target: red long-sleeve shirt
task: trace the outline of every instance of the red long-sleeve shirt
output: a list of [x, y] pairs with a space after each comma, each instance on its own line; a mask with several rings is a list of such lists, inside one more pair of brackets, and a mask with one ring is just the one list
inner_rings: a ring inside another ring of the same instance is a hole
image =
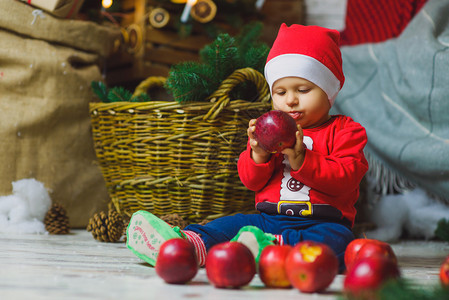
[[368, 169], [368, 164], [363, 152], [367, 139], [365, 130], [360, 124], [353, 121], [350, 117], [338, 115], [332, 116], [329, 121], [318, 127], [309, 129], [303, 129], [306, 147], [305, 160], [300, 169], [296, 171], [291, 170], [288, 160], [282, 153], [273, 154], [267, 163], [257, 164], [251, 159], [251, 149], [249, 145], [245, 151], [241, 153], [238, 163], [238, 170], [241, 181], [247, 188], [256, 192], [255, 205], [259, 211], [271, 214], [283, 214], [335, 220], [353, 226], [356, 213], [355, 205], [359, 195], [359, 184]]

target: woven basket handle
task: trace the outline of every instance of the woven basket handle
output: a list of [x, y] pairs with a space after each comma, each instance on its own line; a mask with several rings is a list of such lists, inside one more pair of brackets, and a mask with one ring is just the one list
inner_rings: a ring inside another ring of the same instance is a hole
[[222, 110], [228, 105], [231, 100], [229, 94], [235, 86], [246, 81], [250, 81], [254, 83], [258, 92], [258, 97], [256, 101], [264, 103], [268, 103], [270, 100], [270, 94], [268, 85], [264, 77], [261, 73], [256, 70], [252, 68], [243, 68], [234, 71], [229, 77], [222, 81], [221, 85], [219, 87], [212, 95], [208, 97], [208, 100], [215, 103], [211, 108], [207, 114], [202, 118], [205, 120], [211, 120], [215, 119]]
[[136, 88], [133, 94], [133, 98], [141, 94], [146, 92], [152, 88], [157, 87], [163, 87], [166, 81], [166, 77], [155, 76], [151, 76], [141, 82]]

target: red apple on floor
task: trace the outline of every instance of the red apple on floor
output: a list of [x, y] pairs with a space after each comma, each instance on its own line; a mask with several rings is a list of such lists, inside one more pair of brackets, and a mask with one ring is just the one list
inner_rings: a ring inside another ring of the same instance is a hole
[[288, 245], [267, 245], [262, 251], [259, 260], [259, 275], [261, 280], [267, 287], [278, 288], [287, 288], [292, 287], [286, 273], [285, 264], [286, 258], [292, 249], [292, 246]]
[[287, 257], [286, 262], [286, 270], [289, 280], [293, 286], [303, 292], [307, 293], [320, 292], [326, 289], [331, 284], [338, 272], [339, 263], [336, 254], [326, 244], [310, 241], [303, 241], [294, 246]]
[[446, 258], [441, 265], [440, 270], [439, 276], [440, 278], [441, 284], [446, 287], [449, 288], [449, 256]]
[[363, 246], [360, 249], [356, 255], [356, 260], [366, 257], [374, 256], [377, 255], [385, 257], [392, 260], [393, 262], [397, 264], [397, 259], [395, 254], [393, 250], [389, 244], [385, 242], [380, 241], [376, 241], [376, 242], [367, 243]]
[[207, 276], [210, 282], [217, 288], [237, 288], [248, 284], [253, 278], [256, 272], [255, 258], [247, 246], [239, 242], [226, 242], [215, 245], [211, 248], [207, 254], [205, 267]]
[[380, 256], [374, 255], [376, 256], [367, 257], [357, 260], [349, 270], [344, 280], [344, 291], [350, 298], [354, 297], [358, 299], [374, 299], [376, 291], [387, 281], [398, 278], [400, 274], [397, 264], [387, 257]]
[[261, 148], [270, 153], [280, 152], [284, 149], [293, 147], [296, 141], [296, 134], [297, 128], [296, 121], [287, 113], [277, 110], [273, 110], [264, 114], [257, 119], [255, 125], [254, 137], [258, 142]]
[[351, 268], [355, 261], [361, 258], [370, 256], [377, 255], [388, 257], [397, 263], [397, 259], [395, 255], [393, 250], [389, 244], [385, 242], [373, 239], [356, 239], [349, 243], [346, 249], [344, 258], [347, 270]]
[[165, 241], [161, 246], [156, 262], [155, 268], [157, 275], [161, 277], [166, 282], [172, 284], [182, 284], [191, 280], [196, 274], [198, 270], [198, 263], [194, 245], [186, 239], [176, 238]]
[[355, 260], [357, 254], [361, 247], [365, 245], [367, 243], [375, 241], [376, 240], [371, 239], [361, 238], [359, 239], [355, 239], [349, 243], [345, 251], [344, 259], [345, 263], [347, 269], [349, 269], [352, 264]]

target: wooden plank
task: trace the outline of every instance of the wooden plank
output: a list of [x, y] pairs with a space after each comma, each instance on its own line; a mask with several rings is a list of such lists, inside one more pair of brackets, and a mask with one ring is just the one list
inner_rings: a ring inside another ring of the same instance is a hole
[[186, 51], [182, 51], [171, 48], [165, 47], [146, 47], [145, 52], [144, 61], [156, 62], [171, 65], [176, 64], [180, 62], [187, 61], [198, 61], [199, 57], [197, 53], [194, 53]]
[[264, 16], [263, 25], [264, 23], [263, 32], [263, 41], [271, 46], [275, 39], [279, 29], [282, 23], [286, 23], [287, 25], [296, 24], [304, 24], [305, 18], [305, 8], [304, 1], [292, 0], [266, 0], [262, 8], [261, 12]]
[[177, 48], [189, 50], [194, 51], [198, 51], [208, 44], [212, 42], [211, 38], [201, 35], [192, 35], [184, 38], [179, 36], [178, 32], [167, 31], [149, 28], [146, 28], [146, 42], [152, 42], [150, 43], [160, 44]]
[[109, 86], [115, 86], [124, 85], [124, 83], [129, 82], [135, 81], [137, 76], [136, 75], [132, 67], [128, 67], [130, 68], [119, 68], [111, 70], [108, 70], [106, 78], [106, 84]]
[[132, 13], [123, 13], [121, 17], [121, 23], [120, 21], [121, 26], [126, 28], [128, 26], [134, 23], [134, 14]]
[[167, 77], [170, 70], [170, 68], [168, 66], [155, 63], [146, 63], [148, 62], [144, 63], [144, 72], [140, 74], [142, 74], [144, 78], [147, 78], [151, 76], [162, 76]]
[[[225, 299], [242, 300], [257, 299], [261, 300], [278, 299], [309, 299], [322, 300], [338, 298], [343, 292], [344, 274], [338, 274], [328, 289], [323, 293], [303, 294], [291, 289], [279, 289], [273, 290], [263, 287], [259, 279], [254, 280], [242, 290], [233, 290], [212, 288], [208, 281], [205, 268], [201, 268], [191, 284], [180, 286], [167, 284], [160, 280], [154, 268], [150, 268], [125, 247], [123, 242], [115, 243], [101, 243], [94, 239], [91, 233], [83, 228], [74, 230], [68, 235], [1, 233], [0, 260], [1, 269], [0, 276], [2, 299], [45, 299], [49, 300], [72, 299], [133, 299], [152, 298], [165, 299]], [[435, 240], [420, 240], [416, 238], [408, 240], [402, 239], [391, 244], [397, 257], [404, 279], [411, 283], [410, 287], [431, 294], [440, 283], [439, 274], [440, 265], [449, 252], [449, 243]], [[69, 216], [76, 209], [67, 206]]]
[[[134, 23], [138, 25], [141, 29], [142, 37], [143, 39], [146, 35], [146, 28], [145, 24], [146, 20], [145, 21], [146, 9], [146, 0], [135, 0], [135, 6]], [[136, 59], [138, 60], [143, 58], [144, 52], [144, 47], [141, 47], [135, 54]]]
[[124, 11], [134, 10], [135, 2], [134, 0], [121, 0], [121, 9]]
[[107, 67], [111, 69], [119, 68], [120, 67], [124, 65], [131, 65], [134, 61], [134, 56], [125, 52], [120, 50], [119, 52], [113, 54], [107, 58]]
[[162, 76], [167, 77], [170, 70], [170, 66], [152, 63], [145, 63], [142, 65], [138, 65], [140, 67], [132, 66], [125, 68], [119, 68], [108, 71], [106, 79], [106, 82], [108, 86], [126, 85], [126, 83], [134, 82], [138, 83], [151, 76]]

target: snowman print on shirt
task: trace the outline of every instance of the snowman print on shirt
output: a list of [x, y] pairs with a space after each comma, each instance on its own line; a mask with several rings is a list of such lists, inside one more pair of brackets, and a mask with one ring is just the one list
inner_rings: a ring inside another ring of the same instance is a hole
[[[280, 196], [280, 200], [278, 203], [278, 213], [287, 215], [308, 216], [312, 215], [312, 206], [310, 202], [310, 197], [309, 195], [310, 187], [293, 178], [291, 175], [291, 167], [286, 155], [283, 161], [284, 166], [283, 177], [281, 184]], [[307, 149], [312, 150], [313, 148], [313, 141], [309, 136], [304, 136], [303, 141]]]

